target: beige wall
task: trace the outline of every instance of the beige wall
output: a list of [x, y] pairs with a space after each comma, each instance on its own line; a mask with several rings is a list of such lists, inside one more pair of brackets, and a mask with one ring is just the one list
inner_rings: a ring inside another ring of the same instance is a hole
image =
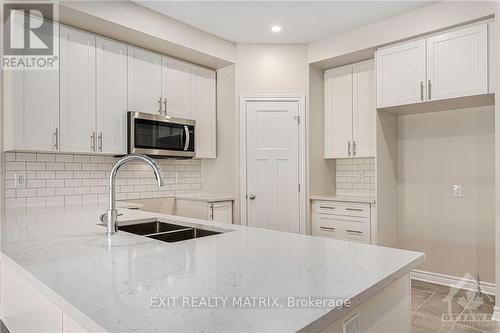
[[201, 191], [207, 193], [213, 193], [232, 194], [235, 192], [234, 185], [234, 176], [236, 172], [234, 164], [235, 160], [235, 148], [234, 135], [235, 129], [234, 125], [235, 111], [235, 66], [232, 65], [217, 71], [217, 159], [201, 159]]
[[310, 66], [309, 69], [309, 109], [307, 122], [308, 140], [309, 186], [309, 194], [335, 194], [335, 187], [336, 165], [335, 160], [324, 160], [324, 79], [323, 70]]
[[[422, 114], [408, 115], [398, 117], [397, 161], [398, 167], [398, 183], [399, 247], [403, 248], [424, 251], [427, 259], [421, 269], [433, 272], [462, 277], [466, 273], [479, 274], [482, 281], [495, 282], [495, 264], [494, 260], [495, 238], [495, 225], [494, 120], [494, 106]], [[463, 184], [463, 198], [452, 198], [451, 193], [452, 184]]]
[[240, 94], [297, 94], [306, 96], [306, 105], [307, 105], [309, 85], [308, 80], [307, 45], [268, 45], [246, 44], [237, 44], [237, 50], [236, 72], [235, 125], [234, 141], [235, 147], [235, 192], [236, 198], [235, 207], [235, 220], [238, 224], [240, 220], [240, 207], [239, 203], [240, 181], [240, 164], [239, 160], [240, 156], [240, 146], [239, 133], [240, 121], [239, 112], [240, 108], [239, 103]]

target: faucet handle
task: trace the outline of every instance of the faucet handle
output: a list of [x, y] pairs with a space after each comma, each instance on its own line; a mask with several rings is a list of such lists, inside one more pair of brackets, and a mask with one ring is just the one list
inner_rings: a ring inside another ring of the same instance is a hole
[[[102, 214], [101, 214], [99, 219], [101, 219], [99, 220], [103, 223], [107, 223], [107, 212]], [[116, 215], [118, 216], [116, 217], [121, 216], [123, 215], [123, 213], [120, 213]]]

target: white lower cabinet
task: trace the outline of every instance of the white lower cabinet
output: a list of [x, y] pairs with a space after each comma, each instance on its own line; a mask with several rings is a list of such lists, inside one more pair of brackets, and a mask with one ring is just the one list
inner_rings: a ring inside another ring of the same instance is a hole
[[175, 204], [174, 215], [180, 216], [200, 219], [223, 223], [227, 223], [232, 224], [233, 218], [232, 219], [233, 213], [232, 211], [233, 201], [217, 201], [211, 202], [177, 198]]
[[369, 244], [371, 241], [371, 235], [370, 231], [371, 225], [371, 204], [367, 203], [358, 203], [335, 201], [325, 201], [315, 200], [313, 203], [313, 235], [328, 238], [352, 241]]

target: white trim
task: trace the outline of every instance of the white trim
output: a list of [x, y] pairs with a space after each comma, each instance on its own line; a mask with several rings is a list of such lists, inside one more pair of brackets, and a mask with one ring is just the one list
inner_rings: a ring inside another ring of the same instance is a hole
[[494, 321], [500, 322], [500, 307], [496, 306], [494, 306], [494, 309], [491, 320]]
[[241, 225], [248, 225], [247, 216], [247, 201], [246, 197], [247, 193], [247, 166], [246, 159], [247, 155], [246, 148], [246, 140], [247, 136], [246, 129], [246, 106], [247, 102], [264, 101], [287, 101], [298, 102], [299, 106], [299, 114], [300, 118], [299, 127], [299, 181], [301, 185], [301, 190], [299, 194], [299, 208], [300, 212], [299, 231], [302, 234], [306, 234], [307, 230], [306, 213], [306, 194], [307, 190], [306, 179], [306, 135], [305, 130], [306, 126], [305, 107], [305, 95], [252, 95], [242, 94], [240, 97], [240, 217]]
[[[463, 278], [442, 274], [419, 270], [413, 270], [411, 273], [411, 279], [423, 281], [437, 284], [447, 286], [464, 289], [472, 291], [477, 291], [476, 280]], [[495, 283], [484, 282], [480, 282], [481, 291], [486, 294], [494, 296], [496, 291]], [[500, 308], [499, 310], [498, 317], [500, 322]]]

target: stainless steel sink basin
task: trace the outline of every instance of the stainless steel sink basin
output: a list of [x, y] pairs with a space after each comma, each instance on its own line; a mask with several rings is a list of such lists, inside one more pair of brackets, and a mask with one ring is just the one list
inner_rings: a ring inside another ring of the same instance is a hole
[[225, 231], [218, 231], [182, 225], [178, 225], [170, 223], [158, 221], [151, 222], [147, 222], [118, 226], [118, 230], [166, 242], [174, 242], [209, 236], [223, 233]]

